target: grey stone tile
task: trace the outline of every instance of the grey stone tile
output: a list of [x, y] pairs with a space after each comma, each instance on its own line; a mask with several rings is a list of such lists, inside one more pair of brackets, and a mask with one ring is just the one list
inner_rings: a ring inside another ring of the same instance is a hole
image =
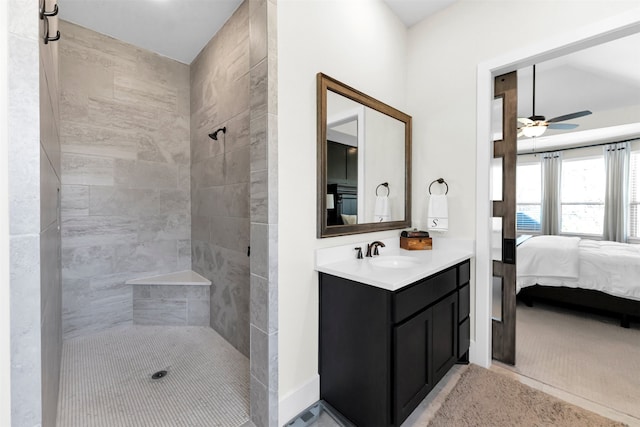
[[269, 176], [268, 187], [269, 196], [268, 213], [268, 223], [272, 224], [276, 224], [278, 220], [278, 146], [277, 133], [278, 135], [277, 122], [277, 116], [268, 113], [267, 119], [268, 123], [268, 172]]
[[177, 300], [181, 299], [208, 300], [209, 296], [209, 286], [191, 285], [143, 285], [148, 286], [150, 294], [150, 298], [155, 299], [166, 299]]
[[225, 216], [245, 218], [249, 218], [250, 186], [249, 182], [229, 185], [224, 186], [222, 199], [225, 210]]
[[268, 191], [268, 170], [261, 170], [256, 172], [251, 172], [250, 203], [250, 217], [252, 222], [267, 223], [268, 221], [269, 196]]
[[207, 296], [207, 300], [199, 300], [187, 299], [187, 324], [194, 326], [209, 326], [210, 322], [210, 303]]
[[121, 130], [152, 132], [157, 128], [156, 114], [152, 109], [147, 109], [143, 106], [139, 104], [131, 104], [110, 98], [89, 96], [88, 101], [88, 120], [98, 126], [109, 127]]
[[89, 213], [89, 186], [77, 185], [61, 185], [61, 214], [63, 218], [74, 216], [87, 216]]
[[268, 61], [266, 58], [251, 68], [250, 75], [250, 99], [251, 117], [256, 119], [267, 115], [268, 109], [268, 85], [269, 81], [268, 68]]
[[250, 263], [251, 273], [268, 280], [269, 272], [269, 225], [264, 224], [251, 223], [251, 252]]
[[267, 280], [261, 277], [251, 274], [251, 324], [263, 331], [269, 334], [278, 331], [278, 320], [277, 311], [278, 305], [277, 290], [277, 286], [272, 284], [270, 287]]
[[146, 298], [147, 299], [151, 298], [151, 287], [155, 285], [144, 285], [140, 284], [138, 285], [132, 285], [132, 288], [134, 301], [138, 299]]
[[190, 192], [186, 190], [157, 189], [159, 190], [155, 190], [159, 205], [158, 214], [168, 215], [169, 214], [178, 214], [190, 216]]
[[278, 400], [277, 391], [272, 390], [268, 390], [266, 386], [259, 381], [251, 374], [250, 381], [250, 409], [251, 421], [258, 427], [278, 427]]
[[62, 103], [62, 111], [67, 115], [61, 124], [60, 139], [62, 152], [69, 153], [134, 160], [137, 158], [139, 140], [144, 138], [145, 134], [135, 131], [118, 129], [105, 125], [99, 126], [87, 121], [80, 121], [77, 113], [67, 107], [65, 103]]
[[185, 165], [179, 165], [178, 168], [178, 185], [177, 183], [178, 190], [184, 191], [190, 194], [191, 182], [191, 164]]
[[[193, 239], [192, 242], [192, 264], [194, 271], [202, 275], [213, 282], [214, 278], [211, 273], [218, 270], [217, 259], [214, 258], [212, 247], [209, 243]], [[212, 295], [213, 291], [211, 291]]]
[[114, 267], [115, 271], [122, 271], [134, 273], [151, 272], [166, 273], [176, 271], [176, 259], [177, 243], [173, 240], [167, 241], [159, 241], [139, 243], [124, 244], [116, 246], [116, 258]]
[[142, 242], [164, 240], [180, 240], [189, 239], [191, 234], [190, 223], [190, 217], [182, 214], [170, 214], [166, 215], [142, 216], [138, 222], [138, 241]]
[[189, 128], [190, 124], [189, 116], [176, 112], [159, 114], [158, 119], [159, 123], [157, 128], [151, 135], [153, 143], [152, 147], [148, 143], [142, 147], [138, 154], [138, 159], [158, 162], [173, 163], [188, 165], [191, 157], [190, 148], [190, 132]]
[[225, 121], [240, 114], [248, 108], [250, 97], [250, 85], [249, 72], [234, 81], [226, 82], [224, 91], [222, 94], [222, 105], [224, 105], [224, 116], [219, 117]]
[[252, 118], [250, 124], [250, 143], [251, 147], [250, 156], [250, 166], [252, 172], [263, 170], [266, 170], [268, 166], [267, 161], [267, 143], [268, 133], [267, 120], [263, 117], [256, 118]]
[[66, 248], [62, 249], [62, 271], [66, 280], [88, 278], [114, 273], [115, 249], [115, 245], [105, 245], [103, 246], [86, 246]]
[[209, 187], [223, 185], [225, 184], [224, 155], [218, 155], [207, 159], [194, 165], [193, 168], [202, 168], [201, 171], [202, 181], [201, 185], [204, 187]]
[[132, 315], [133, 293], [132, 286], [124, 283], [132, 275], [128, 273], [115, 273], [113, 274], [94, 277], [90, 279], [90, 285], [92, 296], [91, 304], [93, 323], [98, 326], [102, 330], [132, 322]]
[[12, 34], [33, 40], [36, 40], [38, 36], [38, 30], [33, 21], [33, 4], [26, 0], [11, 0], [6, 3], [6, 11], [11, 18], [7, 23], [8, 25], [6, 30]]
[[133, 323], [141, 325], [187, 325], [187, 316], [186, 307], [187, 305], [185, 300], [166, 300], [144, 299], [134, 300], [133, 309]]
[[163, 109], [169, 111], [174, 111], [177, 106], [177, 89], [162, 83], [154, 79], [150, 79], [138, 78], [132, 75], [120, 72], [116, 72], [114, 76], [114, 99], [132, 104], [143, 104], [146, 108], [153, 109]]
[[91, 186], [89, 192], [89, 214], [94, 216], [99, 215], [113, 216], [117, 215], [126, 216], [131, 216], [152, 215], [157, 213], [160, 206], [157, 193], [151, 189], [134, 189], [110, 186]]
[[266, 0], [251, 0], [249, 5], [250, 9], [250, 66], [253, 67], [261, 61], [267, 56], [267, 4]]
[[228, 151], [250, 146], [250, 111], [248, 108], [237, 116], [230, 120], [227, 126], [227, 133], [229, 144], [224, 148]]
[[277, 367], [278, 359], [277, 342], [278, 336], [277, 331], [271, 334], [267, 334], [251, 325], [251, 340], [250, 369], [251, 375], [263, 384], [268, 386], [268, 388], [277, 390], [278, 372]]
[[225, 184], [233, 184], [250, 182], [249, 181], [250, 151], [248, 146], [226, 152], [224, 158], [225, 163], [224, 167], [225, 177]]
[[57, 224], [59, 219], [60, 209], [60, 182], [44, 150], [41, 150], [40, 157], [40, 182], [40, 229], [43, 230], [47, 228], [52, 224]]
[[227, 209], [225, 205], [224, 194], [225, 187], [220, 186], [196, 190], [192, 201], [194, 205], [194, 215], [206, 217], [223, 216], [227, 214]]
[[210, 242], [215, 245], [228, 249], [242, 253], [246, 253], [249, 245], [249, 240], [250, 224], [248, 218], [218, 217], [212, 217], [210, 223]]
[[177, 240], [177, 251], [178, 255], [177, 264], [177, 270], [179, 271], [192, 269], [191, 252], [191, 238], [183, 240]]
[[62, 184], [91, 185], [114, 185], [114, 163], [113, 159], [102, 157], [68, 153], [62, 153], [61, 161], [62, 163]]
[[89, 216], [85, 217], [70, 217], [63, 220], [62, 227], [62, 235], [63, 247], [74, 247], [104, 245], [121, 244], [125, 242], [134, 243], [137, 239], [137, 225], [135, 221], [127, 217], [113, 216]]
[[11, 237], [9, 244], [10, 255], [11, 347], [11, 373], [12, 377], [11, 388], [12, 397], [16, 403], [12, 408], [13, 422], [29, 422], [40, 423], [31, 413], [34, 408], [40, 410], [40, 398], [34, 403], [33, 396], [41, 396], [41, 346], [40, 323], [40, 236], [36, 235]]
[[134, 161], [115, 159], [114, 166], [115, 184], [128, 188], [157, 189], [177, 189], [177, 165], [142, 161]]
[[206, 216], [192, 216], [192, 222], [191, 235], [193, 239], [197, 239], [203, 241], [209, 241], [210, 231], [210, 217]]

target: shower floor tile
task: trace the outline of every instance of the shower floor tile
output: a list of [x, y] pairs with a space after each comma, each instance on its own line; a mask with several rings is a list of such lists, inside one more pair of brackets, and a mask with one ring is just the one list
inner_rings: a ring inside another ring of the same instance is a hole
[[[63, 347], [57, 427], [183, 427], [211, 426], [240, 427], [249, 420], [249, 360], [209, 327], [173, 326], [141, 326], [137, 325], [65, 341]], [[151, 377], [155, 372], [166, 370], [167, 375], [155, 381]]]

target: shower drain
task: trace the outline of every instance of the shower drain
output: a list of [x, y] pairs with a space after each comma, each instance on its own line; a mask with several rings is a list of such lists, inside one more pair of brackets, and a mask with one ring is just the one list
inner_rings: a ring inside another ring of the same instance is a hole
[[167, 371], [166, 370], [163, 370], [156, 372], [150, 377], [154, 380], [160, 379], [166, 376], [167, 375]]

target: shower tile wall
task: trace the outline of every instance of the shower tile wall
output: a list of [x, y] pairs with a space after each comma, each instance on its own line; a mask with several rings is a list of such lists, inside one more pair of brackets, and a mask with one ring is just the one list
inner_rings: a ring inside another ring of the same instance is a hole
[[10, 236], [11, 348], [11, 372], [12, 424], [22, 426], [55, 426], [62, 341], [61, 331], [60, 240], [58, 210], [58, 190], [60, 186], [60, 148], [58, 131], [57, 48], [54, 42], [45, 46], [38, 36], [41, 23], [37, 18], [38, 0], [22, 1], [11, 0], [8, 4], [10, 26], [8, 36], [8, 128]]
[[[191, 64], [191, 143], [192, 261], [193, 269], [211, 281], [211, 326], [243, 354], [249, 356], [249, 309], [250, 291], [248, 246], [249, 242], [250, 157], [249, 130], [249, 7], [246, 0]], [[217, 142], [209, 138], [208, 134], [225, 125], [227, 129], [226, 136], [220, 131]]]
[[65, 337], [77, 336], [132, 322], [132, 289], [123, 283], [130, 278], [191, 268], [191, 249], [189, 105], [189, 66], [144, 50], [68, 22], [61, 22], [60, 60], [61, 105], [62, 225], [63, 328]]

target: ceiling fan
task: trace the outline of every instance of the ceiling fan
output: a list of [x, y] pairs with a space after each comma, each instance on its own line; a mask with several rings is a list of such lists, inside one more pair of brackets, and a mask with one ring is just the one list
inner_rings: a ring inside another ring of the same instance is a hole
[[517, 120], [521, 125], [518, 129], [517, 137], [523, 136], [530, 137], [537, 137], [542, 135], [548, 129], [556, 129], [567, 130], [574, 129], [579, 126], [577, 124], [563, 123], [558, 123], [568, 120], [585, 116], [592, 114], [592, 112], [588, 110], [581, 111], [556, 117], [546, 120], [545, 116], [537, 115], [535, 113], [535, 92], [536, 66], [533, 64], [533, 89], [532, 116], [525, 118], [518, 118]]

